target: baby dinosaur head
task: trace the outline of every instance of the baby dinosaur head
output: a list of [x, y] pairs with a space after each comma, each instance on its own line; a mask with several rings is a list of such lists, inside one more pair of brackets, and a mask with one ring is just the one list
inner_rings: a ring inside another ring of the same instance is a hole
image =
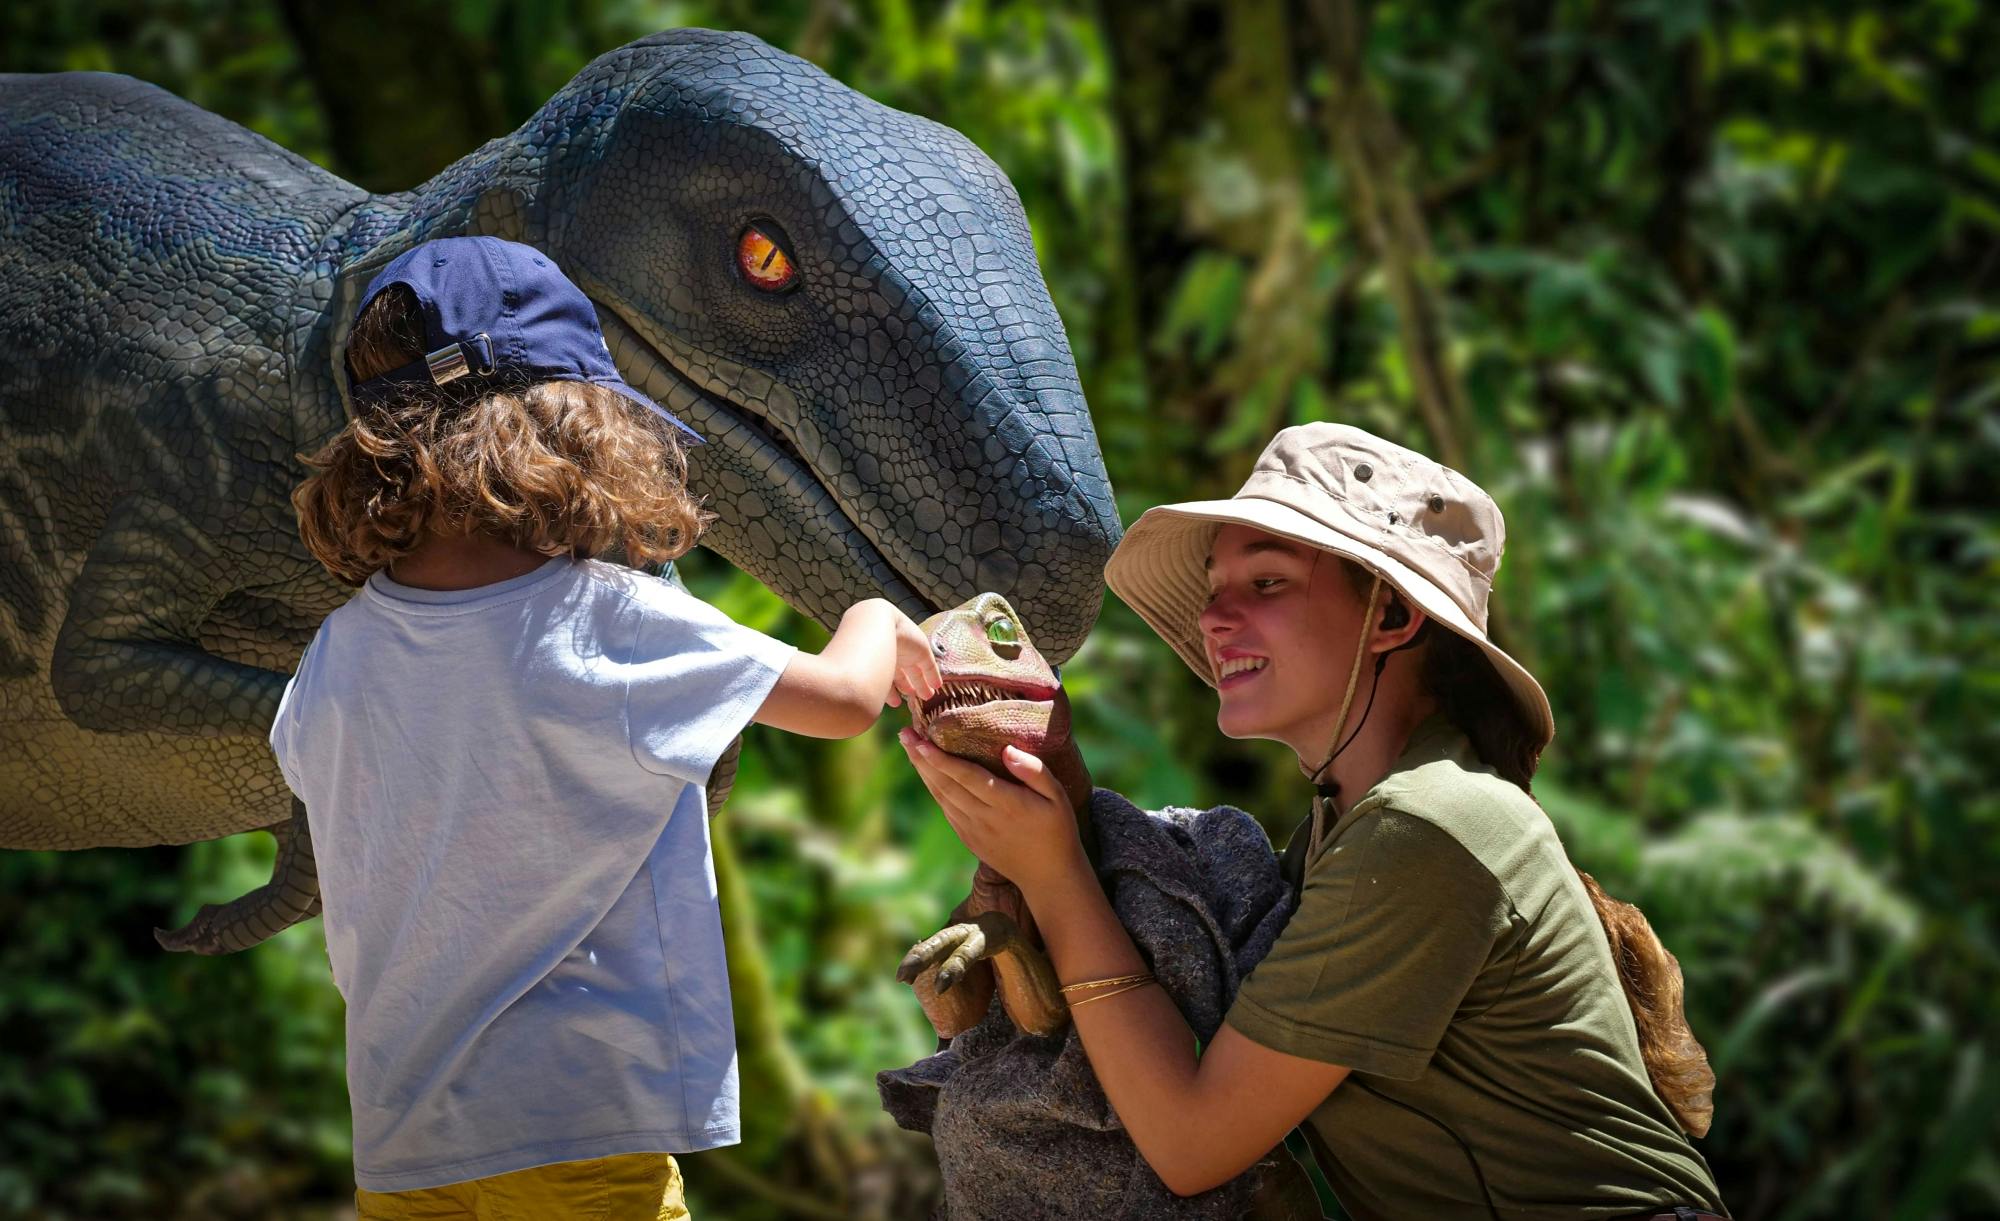
[[1054, 672], [1037, 651], [1013, 609], [998, 593], [983, 593], [952, 609], [933, 615], [919, 626], [932, 643], [943, 684], [938, 694], [911, 709], [914, 727], [944, 751], [998, 767], [1001, 749], [1011, 742], [1039, 755], [1044, 747], [1066, 743], [1070, 733], [1067, 703]]
[[920, 625], [933, 647], [943, 684], [938, 694], [911, 709], [914, 728], [945, 752], [976, 761], [1003, 776], [1002, 749], [1012, 743], [1047, 762], [1080, 810], [1089, 797], [1089, 779], [1072, 739], [1069, 705], [1056, 674], [1038, 652], [1010, 604], [997, 593], [983, 593], [952, 609], [933, 615]]

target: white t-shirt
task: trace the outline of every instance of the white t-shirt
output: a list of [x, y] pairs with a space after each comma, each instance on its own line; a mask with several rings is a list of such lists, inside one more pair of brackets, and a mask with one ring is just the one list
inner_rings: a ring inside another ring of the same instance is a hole
[[270, 738], [287, 780], [309, 812], [334, 978], [347, 1003], [347, 1050], [357, 1184], [378, 1192], [435, 1186], [555, 1162], [635, 1152], [689, 1152], [739, 1140], [735, 1043], [703, 788], [717, 758], [762, 703], [794, 652], [660, 579], [607, 563], [556, 558], [520, 578], [464, 591], [425, 591], [375, 577], [321, 625], [282, 701]]

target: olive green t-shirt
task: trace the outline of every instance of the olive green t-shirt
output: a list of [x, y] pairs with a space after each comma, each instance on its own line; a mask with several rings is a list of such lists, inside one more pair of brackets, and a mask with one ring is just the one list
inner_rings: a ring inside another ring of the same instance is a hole
[[1676, 1203], [1723, 1211], [1711, 1173], [1650, 1084], [1602, 926], [1550, 822], [1535, 801], [1482, 765], [1463, 734], [1439, 716], [1417, 729], [1394, 768], [1309, 848], [1310, 824], [1300, 829], [1287, 856], [1288, 869], [1304, 869], [1299, 906], [1271, 951], [1246, 980], [1225, 1020], [1240, 1033], [1274, 1050], [1348, 1067], [1352, 1074], [1308, 1117], [1308, 1136], [1341, 1205], [1357, 1218], [1609, 1218]]

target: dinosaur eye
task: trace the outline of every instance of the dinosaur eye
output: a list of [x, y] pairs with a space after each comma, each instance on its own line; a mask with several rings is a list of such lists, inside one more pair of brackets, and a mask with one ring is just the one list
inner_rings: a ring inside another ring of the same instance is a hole
[[786, 249], [788, 244], [781, 229], [769, 221], [756, 221], [746, 226], [739, 238], [737, 250], [737, 263], [739, 271], [750, 284], [765, 291], [778, 292], [792, 287], [797, 282], [797, 269]]
[[1001, 617], [988, 622], [985, 630], [990, 643], [1011, 645], [1020, 643], [1018, 629], [1011, 619]]

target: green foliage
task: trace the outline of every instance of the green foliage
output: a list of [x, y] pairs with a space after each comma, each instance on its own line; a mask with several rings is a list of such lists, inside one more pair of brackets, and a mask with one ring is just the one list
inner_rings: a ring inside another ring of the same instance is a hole
[[[2000, 949], [1990, 872], [2000, 856], [1994, 711], [2000, 706], [2000, 528], [1992, 511], [2000, 396], [2000, 85], [1990, 78], [1996, 16], [1972, 0], [1731, 6], [1595, 0], [1374, 4], [1365, 10], [1363, 84], [1397, 139], [1374, 161], [1333, 138], [1355, 110], [1315, 16], [1334, 0], [1210, 0], [1148, 10], [1003, 0], [651, 4], [493, 0], [443, 13], [461, 52], [488, 66], [466, 101], [385, 62], [381, 80], [511, 126], [592, 53], [670, 23], [747, 28], [885, 101], [959, 127], [996, 158], [1019, 188], [1084, 380], [1124, 519], [1160, 502], [1230, 493], [1271, 431], [1300, 419], [1344, 419], [1461, 462], [1507, 511], [1511, 546], [1494, 602], [1496, 629], [1550, 690], [1560, 733], [1535, 787], [1580, 865], [1647, 912], [1685, 968], [1690, 1018], [1718, 1068], [1716, 1128], [1702, 1145], [1738, 1217], [1968, 1216], [2000, 1213]], [[0, 1210], [53, 1216], [260, 1215], [343, 1190], [339, 1010], [310, 929], [236, 960], [188, 962], [154, 953], [144, 931], [257, 882], [249, 850], [232, 843], [181, 850], [0, 858]], [[750, 1133], [734, 1162], [690, 1164], [697, 1206], [730, 1218], [899, 1211], [877, 1185], [923, 1160], [882, 1130], [871, 1075], [929, 1050], [928, 1030], [892, 967], [961, 895], [971, 865], [898, 756], [886, 725], [869, 738], [829, 745], [752, 732], [737, 793], [719, 824], [756, 914], [755, 936], [730, 934], [763, 968], [744, 1030]], [[286, 3], [246, 0], [140, 6], [94, 2], [6, 15], [4, 68], [113, 67], [152, 79], [350, 174], [325, 102], [341, 85], [306, 72]], [[1305, 800], [1289, 754], [1217, 736], [1208, 694], [1127, 609], [1112, 600], [1065, 676], [1096, 777], [1149, 804], [1233, 801], [1287, 835]], [[690, 583], [742, 621], [808, 645], [818, 631], [724, 565], [694, 560]], [[1428, 349], [1397, 290], [1399, 268], [1433, 297], [1437, 337]], [[1424, 242], [1371, 222], [1367, 199], [1408, 200]], [[1426, 410], [1431, 361], [1446, 374], [1439, 409]]]
[[252, 955], [233, 960], [163, 955], [151, 941], [152, 927], [177, 925], [193, 914], [196, 899], [228, 899], [268, 877], [273, 854], [268, 836], [243, 836], [182, 849], [0, 855], [0, 1021], [0, 1213], [55, 1221], [133, 1215], [194, 1218], [273, 1217], [287, 1201], [348, 1191], [349, 1128], [341, 1054], [343, 1007], [331, 984], [317, 922], [286, 932]]

